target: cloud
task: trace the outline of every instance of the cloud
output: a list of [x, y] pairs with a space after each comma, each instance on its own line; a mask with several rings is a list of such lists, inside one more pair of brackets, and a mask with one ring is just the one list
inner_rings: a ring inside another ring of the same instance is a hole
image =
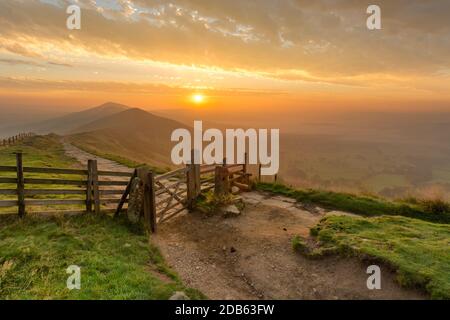
[[51, 46], [61, 46], [77, 48], [107, 56], [125, 56], [130, 59], [146, 59], [184, 65], [199, 65], [214, 66], [230, 70], [246, 70], [288, 80], [322, 81], [332, 83], [349, 83], [351, 78], [367, 75], [387, 74], [396, 77], [428, 77], [450, 68], [450, 2], [446, 0], [377, 0], [382, 9], [383, 31], [368, 31], [365, 25], [367, 16], [366, 9], [372, 1], [348, 0], [248, 0], [174, 0], [170, 2], [159, 0], [132, 0], [110, 1], [107, 6], [91, 0], [78, 0], [82, 7], [82, 31], [70, 31], [65, 28], [65, 7], [70, 2], [62, 0], [57, 1], [58, 5], [35, 1], [21, 1], [3, 0], [0, 4], [0, 26], [3, 49], [27, 57], [42, 57], [44, 52], [38, 48], [27, 45], [27, 41], [47, 43]]

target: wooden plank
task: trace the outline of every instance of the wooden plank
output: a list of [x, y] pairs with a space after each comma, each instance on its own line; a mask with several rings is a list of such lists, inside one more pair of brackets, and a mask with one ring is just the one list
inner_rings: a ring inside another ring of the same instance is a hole
[[[101, 202], [103, 204], [116, 204], [120, 203], [121, 199], [119, 198], [112, 199], [112, 198], [110, 199], [101, 199], [100, 203]], [[124, 203], [128, 203], [128, 199], [126, 199], [125, 198]]]
[[155, 185], [155, 178], [153, 172], [150, 171], [148, 174], [148, 180], [150, 184], [149, 186], [150, 188], [149, 192], [150, 208], [150, 230], [152, 233], [156, 233], [157, 229], [156, 210], [156, 206]]
[[200, 195], [201, 191], [200, 171], [200, 166], [199, 164], [195, 164], [193, 165], [194, 169], [194, 175], [195, 187], [195, 191], [194, 196], [196, 200], [199, 195]]
[[176, 201], [177, 202], [175, 202], [161, 210], [162, 211], [156, 213], [159, 213], [163, 218], [164, 212], [165, 214], [168, 210], [169, 211], [174, 208], [180, 206], [185, 207], [186, 204], [185, 203]]
[[25, 208], [25, 196], [24, 191], [25, 187], [24, 182], [23, 163], [22, 158], [22, 153], [17, 153], [16, 156], [17, 177], [17, 181], [18, 213], [20, 218], [24, 217], [26, 213]]
[[87, 192], [86, 191], [82, 189], [78, 190], [60, 189], [27, 189], [25, 190], [25, 194], [26, 196], [45, 195], [83, 195]]
[[170, 214], [160, 218], [161, 219], [157, 222], [161, 223], [166, 221], [174, 217], [181, 212], [186, 210], [187, 208], [185, 207], [183, 207], [179, 209], [174, 212], [170, 213]]
[[134, 172], [124, 172], [102, 171], [98, 171], [98, 175], [101, 176], [107, 176], [124, 177], [130, 177], [132, 176]]
[[186, 175], [187, 195], [187, 205], [190, 212], [194, 209], [195, 199], [195, 174], [194, 170], [195, 170], [193, 162], [194, 158], [194, 153], [195, 152], [191, 151], [191, 164], [187, 164], [187, 168], [188, 170]]
[[98, 172], [97, 161], [93, 159], [92, 164], [92, 182], [94, 201], [94, 210], [96, 214], [100, 214], [100, 198], [99, 189]]
[[18, 169], [14, 166], [0, 166], [0, 172], [16, 172], [17, 170]]
[[47, 168], [29, 167], [25, 167], [23, 168], [24, 170], [23, 171], [27, 173], [40, 173], [59, 174], [80, 175], [87, 175], [87, 170], [75, 169], [52, 168]]
[[25, 200], [25, 204], [28, 206], [36, 206], [57, 205], [85, 205], [86, 200], [82, 200], [62, 199], [57, 199], [59, 200], [53, 199], [46, 199], [44, 200]]
[[141, 168], [137, 168], [137, 175], [138, 177], [141, 181], [143, 185], [144, 190], [143, 197], [143, 201], [140, 214], [144, 217], [144, 225], [147, 231], [151, 231], [150, 219], [151, 211], [151, 201], [150, 197], [151, 195], [150, 190], [151, 188], [149, 178], [149, 171], [148, 169], [144, 167], [139, 167]]
[[117, 208], [114, 214], [115, 217], [119, 216], [120, 213], [123, 207], [123, 205], [128, 196], [131, 191], [131, 187], [134, 179], [136, 178], [137, 174], [137, 170], [134, 170], [134, 171], [130, 179], [124, 192], [123, 193]]
[[183, 200], [179, 197], [176, 195], [176, 191], [178, 190], [178, 186], [182, 184], [183, 183], [182, 181], [178, 181], [177, 187], [175, 187], [175, 191], [170, 190], [170, 189], [160, 182], [159, 181], [155, 181], [155, 187], [158, 186], [160, 186], [165, 192], [166, 193], [172, 196], [177, 200], [180, 202], [183, 202]]
[[214, 173], [215, 171], [215, 167], [213, 167], [209, 169], [201, 169], [200, 172], [201, 175], [210, 173]]
[[123, 195], [126, 190], [99, 190], [101, 196], [102, 195]]
[[[168, 202], [173, 199], [173, 195], [172, 197], [167, 197], [163, 199], [156, 202], [156, 206], [160, 206], [160, 205]], [[177, 196], [180, 196], [184, 194], [185, 192], [186, 194], [186, 189], [183, 189], [177, 192], [176, 193]]]
[[245, 166], [245, 164], [233, 164], [231, 165], [231, 164], [229, 165], [223, 166], [229, 169], [235, 168], [243, 166]]
[[177, 175], [182, 175], [186, 174], [187, 170], [186, 168], [182, 168], [160, 175], [159, 175], [154, 178], [156, 182], [157, 181], [160, 181], [164, 179], [167, 179], [173, 177]]
[[155, 189], [156, 193], [156, 196], [166, 193], [167, 191], [168, 190], [179, 187], [179, 185], [184, 183], [184, 182], [180, 180], [166, 186], [159, 181], [155, 181], [156, 183]]
[[18, 201], [16, 200], [0, 200], [0, 207], [13, 207], [18, 205]]
[[246, 191], [250, 191], [250, 187], [248, 185], [240, 183], [235, 181], [234, 183], [233, 181], [233, 185], [237, 187], [241, 190]]
[[0, 189], [0, 195], [17, 195], [17, 190], [15, 189]]
[[126, 186], [128, 185], [128, 181], [98, 181], [98, 185], [101, 186]]
[[82, 215], [88, 213], [84, 210], [52, 210], [50, 211], [38, 211], [34, 212], [34, 211], [28, 213], [28, 215], [40, 215], [44, 216], [61, 215], [66, 215], [70, 216], [75, 215]]
[[87, 179], [86, 196], [86, 210], [88, 213], [92, 212], [92, 206], [93, 198], [92, 200], [93, 193], [92, 189], [93, 185], [92, 170], [92, 160], [88, 160], [87, 167], [88, 175]]
[[74, 180], [56, 179], [26, 178], [24, 180], [25, 184], [43, 184], [64, 185], [86, 186], [88, 181], [84, 180]]
[[17, 182], [17, 178], [0, 178], [0, 184], [16, 184]]
[[208, 186], [204, 186], [201, 188], [201, 192], [209, 191], [210, 190], [214, 188], [215, 186], [216, 185], [212, 184]]
[[[40, 215], [44, 216], [49, 215], [81, 215], [86, 214], [88, 213], [84, 210], [53, 210], [49, 211], [45, 211], [29, 212], [30, 215], [34, 215], [38, 216]], [[101, 211], [105, 214], [110, 214], [114, 213], [115, 209], [105, 209]], [[4, 216], [0, 213], [0, 217]], [[6, 215], [10, 215], [9, 213]]]

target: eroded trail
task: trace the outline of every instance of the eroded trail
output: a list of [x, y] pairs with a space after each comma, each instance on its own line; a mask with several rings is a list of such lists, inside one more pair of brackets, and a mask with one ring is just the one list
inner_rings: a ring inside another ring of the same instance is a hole
[[[242, 194], [246, 207], [240, 216], [226, 219], [219, 215], [208, 217], [199, 212], [185, 214], [159, 225], [158, 233], [151, 238], [159, 248], [170, 266], [178, 273], [185, 284], [198, 289], [212, 299], [422, 299], [427, 298], [422, 293], [401, 288], [394, 281], [395, 275], [382, 266], [382, 290], [368, 290], [366, 286], [367, 275], [366, 270], [368, 265], [356, 259], [333, 257], [316, 260], [310, 260], [292, 251], [291, 239], [296, 235], [307, 236], [310, 228], [316, 224], [325, 214], [346, 214], [325, 211], [315, 207], [303, 207], [290, 198], [276, 197], [257, 192]], [[115, 162], [91, 155], [65, 142], [66, 153], [84, 164], [89, 159], [97, 159], [99, 170], [126, 171], [130, 169]]]
[[243, 194], [246, 205], [244, 212], [238, 217], [225, 219], [219, 215], [207, 218], [201, 213], [192, 213], [181, 216], [160, 226], [158, 233], [154, 239], [163, 252], [168, 263], [178, 272], [185, 283], [200, 290], [213, 299], [422, 299], [427, 297], [418, 292], [401, 288], [394, 282], [394, 275], [388, 270], [382, 267], [382, 290], [368, 290], [366, 284], [367, 277], [365, 264], [356, 259], [333, 257], [317, 260], [311, 260], [303, 257], [292, 250], [291, 239], [296, 235], [308, 236], [309, 228], [316, 224], [325, 214], [342, 214], [340, 213], [326, 213], [318, 208], [301, 208], [290, 198], [274, 197], [256, 192]]
[[113, 161], [99, 157], [84, 151], [78, 148], [67, 142], [63, 141], [63, 146], [66, 154], [71, 157], [75, 159], [79, 162], [84, 165], [90, 160], [97, 160], [99, 170], [109, 171], [128, 172], [132, 171], [132, 169]]

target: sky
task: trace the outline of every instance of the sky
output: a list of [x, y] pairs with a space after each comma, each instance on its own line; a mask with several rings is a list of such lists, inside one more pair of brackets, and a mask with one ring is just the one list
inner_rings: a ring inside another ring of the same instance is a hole
[[[446, 0], [276, 0], [82, 0], [76, 1], [54, 0], [0, 0], [0, 105], [7, 106], [23, 105], [73, 109], [88, 107], [111, 101], [148, 109], [205, 108], [213, 110], [282, 112], [312, 110], [424, 111], [437, 110], [450, 111], [450, 1]], [[367, 7], [375, 3], [381, 8], [382, 30], [369, 30], [366, 25]], [[81, 30], [68, 30], [66, 7], [74, 3], [81, 7]]]

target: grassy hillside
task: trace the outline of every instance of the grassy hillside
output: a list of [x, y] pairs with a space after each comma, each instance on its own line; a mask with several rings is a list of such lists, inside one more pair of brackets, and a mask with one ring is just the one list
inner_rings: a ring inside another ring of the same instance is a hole
[[[23, 165], [33, 167], [75, 168], [81, 167], [80, 164], [74, 159], [66, 155], [58, 136], [54, 135], [49, 135], [45, 136], [36, 136], [28, 138], [21, 142], [13, 146], [5, 147], [0, 147], [0, 165], [5, 165], [16, 166], [16, 158], [15, 153], [21, 151], [23, 154]], [[58, 205], [52, 206], [27, 207], [27, 212], [52, 210], [62, 208], [66, 210], [78, 210], [83, 208], [78, 205], [63, 206]], [[41, 174], [36, 173], [26, 173], [26, 178], [51, 178], [74, 179], [81, 179], [84, 177], [73, 175]], [[84, 195], [35, 195], [32, 199], [84, 199]], [[56, 186], [40, 185], [32, 185], [36, 189], [44, 189], [59, 188], [70, 189], [71, 187]], [[17, 207], [11, 208], [0, 208], [0, 214], [5, 213], [17, 212]], [[0, 195], [0, 199], [5, 200], [15, 200], [17, 197], [13, 195]], [[7, 189], [16, 189], [16, 184], [1, 184], [0, 188]], [[17, 175], [13, 172], [1, 172], [0, 177], [14, 177]], [[78, 187], [71, 188], [77, 189]]]
[[[108, 216], [81, 215], [72, 217], [52, 216], [47, 218], [28, 215], [22, 221], [16, 216], [4, 216], [0, 215], [0, 299], [166, 299], [177, 290], [184, 290], [193, 298], [201, 298], [202, 294], [184, 287], [178, 278], [165, 264], [157, 249], [140, 230], [130, 226], [124, 221], [118, 221]], [[58, 137], [54, 135], [32, 137], [15, 146], [9, 147], [0, 147], [0, 165], [16, 165], [14, 152], [23, 151], [24, 166], [49, 167], [60, 167], [65, 168], [78, 166], [75, 160], [66, 156]], [[81, 290], [69, 291], [66, 287], [66, 268], [73, 264], [81, 266]], [[1, 185], [1, 188], [15, 188], [15, 186]], [[0, 196], [4, 199], [10, 196]], [[7, 176], [8, 172], [1, 175]], [[9, 211], [13, 209], [3, 208]]]
[[[23, 221], [16, 219], [0, 219], [0, 299], [167, 299], [176, 291], [184, 291], [193, 299], [203, 298], [201, 293], [184, 287], [176, 275], [165, 264], [157, 248], [148, 242], [148, 237], [127, 225], [125, 221], [119, 222], [110, 217], [89, 215], [60, 218], [54, 217], [45, 219], [28, 217]], [[81, 290], [68, 290], [66, 284], [68, 275], [65, 270], [71, 265], [78, 265], [81, 269]]]
[[258, 183], [257, 189], [287, 196], [295, 199], [303, 203], [310, 203], [318, 205], [328, 209], [345, 211], [365, 216], [396, 215], [416, 218], [433, 222], [446, 223], [450, 223], [450, 212], [447, 204], [443, 203], [441, 208], [438, 203], [421, 202], [414, 199], [414, 203], [390, 201], [381, 198], [366, 196], [360, 196], [352, 194], [310, 189], [306, 190], [300, 189], [294, 189], [281, 184], [263, 183]]
[[67, 138], [70, 142], [79, 147], [94, 153], [100, 155], [119, 160], [123, 163], [126, 158], [130, 164], [140, 164], [145, 163], [155, 167], [166, 168], [172, 165], [170, 158], [172, 148], [171, 137], [172, 131], [179, 128], [185, 128], [186, 126], [178, 122], [157, 116], [139, 109], [131, 109], [93, 122], [77, 129], [80, 133], [72, 135]]
[[28, 130], [38, 133], [45, 134], [51, 133], [62, 134], [67, 134], [76, 131], [78, 127], [83, 126], [93, 121], [127, 110], [129, 107], [120, 104], [112, 103], [106, 103], [100, 106], [86, 110], [72, 113], [37, 123], [30, 124]]
[[68, 168], [76, 166], [77, 162], [72, 158], [65, 155], [63, 147], [59, 140], [59, 137], [55, 135], [49, 135], [45, 136], [36, 136], [27, 138], [23, 141], [13, 146], [4, 147], [0, 147], [0, 161], [1, 165], [16, 165], [16, 158], [15, 153], [19, 151], [23, 153], [23, 162], [24, 166], [45, 167], [64, 167]]
[[[450, 225], [431, 223], [420, 220], [403, 217], [385, 216], [373, 218], [357, 218], [345, 216], [329, 216], [322, 220], [311, 232], [320, 241], [321, 247], [313, 249], [317, 252], [336, 252], [346, 255], [354, 255], [364, 258], [369, 258], [390, 266], [397, 270], [399, 284], [409, 287], [418, 286], [427, 290], [434, 299], [450, 299]], [[295, 246], [300, 247], [300, 239], [295, 239]]]

